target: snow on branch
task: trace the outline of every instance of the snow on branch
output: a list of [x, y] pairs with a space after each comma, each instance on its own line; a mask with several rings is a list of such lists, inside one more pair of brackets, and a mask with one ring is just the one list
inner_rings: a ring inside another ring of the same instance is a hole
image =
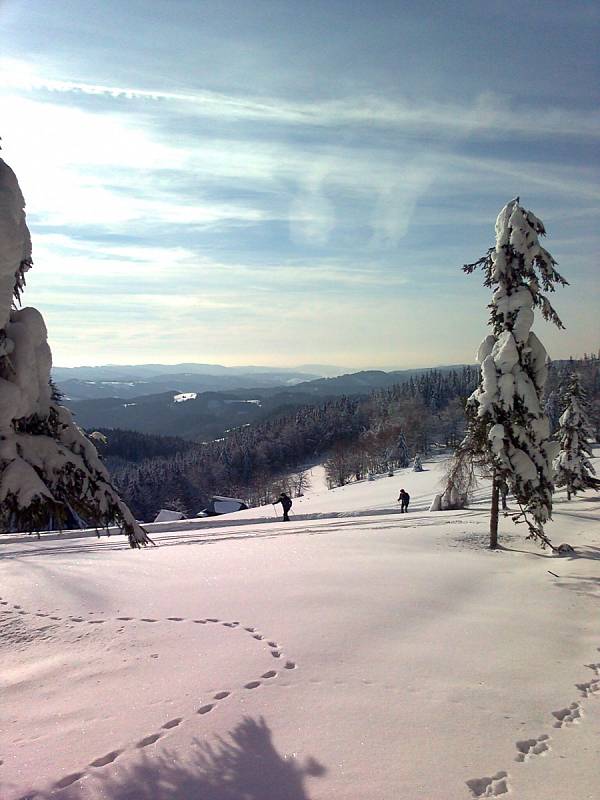
[[595, 470], [590, 459], [592, 454], [590, 442], [593, 441], [594, 435], [590, 419], [586, 392], [577, 373], [573, 373], [569, 378], [563, 394], [565, 408], [559, 419], [558, 437], [560, 445], [560, 450], [554, 462], [556, 473], [556, 486], [566, 488], [568, 498], [587, 488], [600, 490], [600, 481], [595, 476]]
[[132, 548], [146, 545], [151, 541], [116, 492], [93, 444], [75, 424], [69, 411], [56, 402], [50, 379], [52, 361], [45, 324], [41, 314], [34, 308], [17, 309], [25, 283], [25, 272], [32, 266], [30, 234], [26, 224], [23, 197], [14, 172], [0, 158], [0, 525], [4, 531], [34, 531], [80, 523], [101, 528], [116, 524], [127, 537]]
[[518, 198], [508, 203], [500, 212], [496, 221], [496, 244], [480, 259], [462, 268], [469, 275], [480, 267], [484, 273], [484, 284], [493, 290], [489, 325], [493, 330], [480, 345], [477, 356], [481, 369], [480, 384], [467, 402], [469, 425], [462, 449], [484, 459], [498, 484], [507, 486], [521, 508], [518, 519], [527, 523], [531, 537], [546, 546], [549, 542], [542, 527], [551, 517], [553, 485], [553, 461], [558, 445], [550, 440], [550, 427], [542, 406], [542, 396], [547, 374], [547, 354], [541, 342], [531, 330], [534, 320], [534, 309], [538, 308], [544, 318], [563, 328], [562, 321], [543, 292], [553, 292], [556, 285], [568, 285], [556, 269], [556, 261], [540, 243], [539, 237], [545, 235], [543, 223], [531, 212], [521, 207]]

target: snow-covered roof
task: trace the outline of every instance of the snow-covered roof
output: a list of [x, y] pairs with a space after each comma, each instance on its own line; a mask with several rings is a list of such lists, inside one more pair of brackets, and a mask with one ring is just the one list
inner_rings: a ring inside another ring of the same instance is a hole
[[161, 509], [154, 520], [154, 522], [160, 522], [175, 521], [185, 519], [185, 515], [181, 512], [167, 509]]

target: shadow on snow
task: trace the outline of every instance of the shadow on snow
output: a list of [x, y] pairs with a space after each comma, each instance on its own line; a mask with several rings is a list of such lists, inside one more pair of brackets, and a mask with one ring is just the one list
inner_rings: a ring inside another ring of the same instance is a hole
[[[105, 800], [268, 800], [310, 800], [305, 785], [307, 777], [321, 777], [327, 770], [311, 756], [302, 762], [292, 757], [280, 756], [273, 743], [271, 731], [263, 718], [245, 717], [226, 738], [215, 737], [214, 743], [194, 739], [185, 759], [178, 753], [165, 750], [152, 755], [144, 753], [105, 776], [100, 773], [96, 777], [93, 769], [81, 774], [81, 779], [94, 777], [92, 792]], [[80, 787], [74, 785], [59, 792], [60, 800], [79, 800]], [[20, 800], [43, 800], [56, 796], [54, 789], [47, 793], [26, 793]]]

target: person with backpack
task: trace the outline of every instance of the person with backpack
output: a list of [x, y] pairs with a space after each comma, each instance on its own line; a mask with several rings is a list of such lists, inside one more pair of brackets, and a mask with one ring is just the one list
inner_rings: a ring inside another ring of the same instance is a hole
[[288, 513], [292, 506], [292, 500], [285, 492], [281, 492], [279, 498], [272, 504], [275, 505], [281, 503], [283, 510], [283, 521], [289, 521]]
[[402, 488], [399, 495], [398, 500], [401, 504], [401, 510], [400, 508], [401, 513], [408, 513], [408, 507], [410, 499], [410, 495]]

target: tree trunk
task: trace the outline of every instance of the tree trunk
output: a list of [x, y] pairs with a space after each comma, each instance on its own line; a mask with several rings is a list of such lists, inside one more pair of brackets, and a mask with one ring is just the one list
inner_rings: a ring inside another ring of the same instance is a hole
[[490, 521], [490, 549], [496, 549], [498, 546], [498, 530], [499, 508], [499, 484], [495, 472], [492, 481], [492, 501]]

